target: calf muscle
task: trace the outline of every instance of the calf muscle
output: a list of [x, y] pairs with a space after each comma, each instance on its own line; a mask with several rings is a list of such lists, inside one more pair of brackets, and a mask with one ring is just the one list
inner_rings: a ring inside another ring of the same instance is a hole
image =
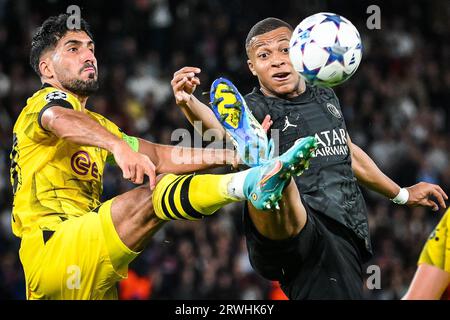
[[152, 202], [152, 193], [147, 184], [141, 186], [114, 198], [111, 208], [112, 221], [117, 232], [123, 243], [130, 249], [134, 251], [141, 251], [150, 240], [153, 235], [162, 227], [164, 221], [160, 220], [154, 213]]

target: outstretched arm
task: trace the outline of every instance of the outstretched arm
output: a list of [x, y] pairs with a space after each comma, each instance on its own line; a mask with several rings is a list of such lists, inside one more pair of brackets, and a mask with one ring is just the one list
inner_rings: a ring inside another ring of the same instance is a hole
[[142, 184], [145, 175], [149, 176], [150, 180], [150, 186], [153, 190], [156, 182], [155, 171], [155, 166], [148, 157], [131, 149], [126, 142], [114, 135], [85, 113], [57, 106], [53, 106], [45, 110], [41, 117], [41, 124], [44, 129], [49, 131], [58, 137], [79, 145], [94, 146], [102, 148], [107, 150], [113, 154], [116, 162], [123, 172], [123, 177], [137, 184]]
[[[399, 193], [401, 188], [381, 171], [369, 156], [360, 148], [351, 142], [350, 137], [347, 137], [352, 159], [352, 168], [359, 182], [370, 189], [379, 193], [391, 199], [395, 198]], [[409, 194], [406, 204], [410, 206], [424, 206], [429, 207], [436, 211], [439, 209], [439, 205], [444, 208], [446, 208], [445, 200], [449, 198], [439, 185], [422, 182], [406, 188]], [[431, 197], [435, 198], [439, 204], [432, 200]]]
[[425, 263], [421, 263], [418, 267], [408, 290], [402, 300], [440, 300], [445, 291], [450, 283], [450, 273], [447, 272], [435, 266]]
[[175, 146], [156, 144], [139, 138], [139, 152], [148, 156], [155, 165], [157, 173], [169, 173], [180, 174], [208, 169], [230, 164], [236, 167], [238, 162], [234, 150], [222, 149], [214, 149], [208, 148], [204, 149], [198, 148], [188, 148]]
[[[200, 85], [200, 81], [197, 75], [202, 71], [198, 68], [194, 67], [185, 67], [175, 72], [171, 83], [175, 99], [177, 104], [190, 122], [192, 125], [196, 121], [201, 121], [203, 126], [207, 129], [213, 129], [217, 130], [216, 137], [222, 139], [226, 137], [225, 130], [215, 116], [213, 112], [210, 108], [195, 97], [193, 93], [198, 85]], [[272, 123], [270, 116], [268, 114], [261, 125], [267, 132]]]
[[202, 125], [207, 129], [217, 129], [219, 134], [218, 138], [224, 139], [225, 135], [225, 130], [215, 116], [211, 109], [196, 98], [193, 94], [197, 85], [200, 85], [200, 81], [197, 75], [201, 70], [195, 67], [185, 67], [175, 72], [171, 83], [176, 102], [189, 121], [194, 125], [194, 121], [202, 121]]

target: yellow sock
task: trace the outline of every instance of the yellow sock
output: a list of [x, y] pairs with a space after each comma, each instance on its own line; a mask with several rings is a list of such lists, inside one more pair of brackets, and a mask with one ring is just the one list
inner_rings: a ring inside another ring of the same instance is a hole
[[231, 180], [234, 174], [218, 175], [207, 174], [201, 175], [179, 175], [168, 174], [159, 181], [153, 192], [153, 204], [156, 215], [163, 220], [200, 220], [206, 215], [210, 215], [225, 205], [234, 202], [241, 200], [230, 195], [227, 190], [228, 184]]

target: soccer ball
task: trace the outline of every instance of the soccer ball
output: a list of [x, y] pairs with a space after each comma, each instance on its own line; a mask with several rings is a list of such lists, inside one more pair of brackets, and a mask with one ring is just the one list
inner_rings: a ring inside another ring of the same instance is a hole
[[305, 19], [296, 27], [290, 40], [290, 48], [289, 55], [295, 70], [309, 83], [321, 85], [329, 87], [335, 86], [344, 82], [354, 74], [360, 63], [362, 55], [362, 48], [361, 39], [358, 31], [350, 21], [339, 15], [324, 12], [315, 14]]

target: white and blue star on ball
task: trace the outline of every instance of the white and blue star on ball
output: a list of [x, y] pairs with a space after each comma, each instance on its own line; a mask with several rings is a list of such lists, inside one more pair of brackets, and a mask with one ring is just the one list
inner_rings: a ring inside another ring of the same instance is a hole
[[[323, 47], [322, 49], [326, 51], [329, 54], [327, 62], [322, 66], [326, 66], [336, 61], [342, 65], [344, 68], [344, 58], [343, 53], [348, 52], [346, 51], [350, 48], [341, 45], [338, 39], [336, 39], [336, 41], [333, 46], [329, 47]], [[311, 80], [315, 77], [320, 70], [321, 67], [314, 69], [310, 70], [304, 65], [304, 70], [302, 73], [306, 78]], [[304, 46], [303, 44], [302, 47], [302, 51], [303, 53]]]
[[322, 22], [330, 21], [336, 24], [337, 28], [339, 28], [341, 22], [345, 22], [341, 17], [341, 16], [334, 14], [324, 13], [324, 14], [327, 18], [323, 21]]
[[330, 64], [336, 61], [340, 63], [343, 67], [344, 65], [344, 58], [343, 54], [348, 51], [349, 47], [341, 46], [341, 45], [338, 39], [336, 39], [336, 41], [333, 46], [325, 48], [322, 49], [325, 49], [329, 54], [329, 56], [325, 66]]

